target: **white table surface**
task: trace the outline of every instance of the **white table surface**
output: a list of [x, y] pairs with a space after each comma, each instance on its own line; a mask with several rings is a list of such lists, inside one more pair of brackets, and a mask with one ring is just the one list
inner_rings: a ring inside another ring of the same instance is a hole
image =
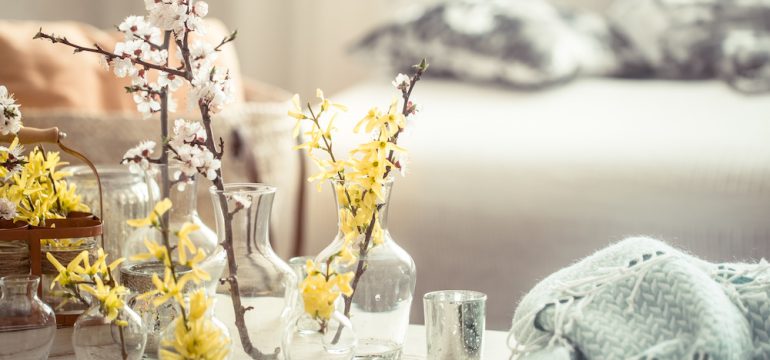
[[[424, 326], [420, 325], [410, 325], [404, 350], [404, 354], [401, 360], [410, 360], [425, 359], [426, 354], [425, 331]], [[486, 331], [485, 335], [484, 354], [483, 360], [497, 360], [508, 359], [509, 351], [506, 345], [506, 341], [507, 333], [499, 331]], [[54, 349], [58, 349], [60, 352], [67, 347], [68, 341], [71, 335], [71, 329], [59, 329], [57, 332], [57, 338], [54, 345]], [[74, 355], [60, 355], [48, 357], [49, 359], [60, 360], [75, 360]], [[241, 359], [231, 359], [234, 360], [243, 360]]]

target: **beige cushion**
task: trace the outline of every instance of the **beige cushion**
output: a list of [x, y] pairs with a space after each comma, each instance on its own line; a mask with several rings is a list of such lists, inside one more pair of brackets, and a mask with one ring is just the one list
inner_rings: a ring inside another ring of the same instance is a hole
[[[73, 50], [66, 46], [32, 38], [41, 27], [45, 32], [67, 37], [71, 42], [85, 46], [96, 44], [109, 51], [113, 50], [116, 42], [122, 39], [122, 34], [116, 31], [103, 31], [88, 25], [75, 22], [0, 21], [0, 83], [6, 86], [16, 97], [23, 108], [56, 109], [76, 110], [80, 113], [120, 112], [135, 113], [136, 109], [132, 98], [125, 93], [124, 86], [129, 85], [129, 79], [119, 79], [101, 65], [97, 55], [85, 53], [73, 54]], [[244, 102], [242, 78], [234, 46], [225, 46], [220, 53], [217, 64], [229, 69], [234, 80], [235, 102]], [[220, 21], [208, 20], [207, 40], [216, 45], [229, 33]], [[175, 94], [182, 110], [186, 109], [185, 92], [181, 90]], [[176, 51], [171, 49], [172, 60]]]

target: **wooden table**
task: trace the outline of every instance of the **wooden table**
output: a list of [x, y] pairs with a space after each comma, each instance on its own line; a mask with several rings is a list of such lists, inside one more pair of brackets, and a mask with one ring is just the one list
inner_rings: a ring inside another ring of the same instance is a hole
[[[404, 354], [401, 360], [410, 360], [425, 359], [426, 354], [425, 331], [424, 326], [420, 325], [410, 325], [404, 350]], [[484, 360], [499, 360], [508, 359], [510, 352], [506, 345], [506, 341], [507, 333], [499, 331], [488, 331], [485, 333]], [[54, 345], [54, 349], [61, 351], [66, 348], [71, 336], [71, 329], [61, 329], [57, 331], [57, 338]], [[51, 356], [50, 359], [57, 360], [75, 360], [74, 355], [65, 355]], [[234, 360], [247, 360], [245, 359], [231, 359]]]

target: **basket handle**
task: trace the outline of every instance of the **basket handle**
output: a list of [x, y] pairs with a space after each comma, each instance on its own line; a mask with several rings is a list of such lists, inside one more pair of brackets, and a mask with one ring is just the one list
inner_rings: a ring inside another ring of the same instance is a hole
[[[84, 163], [90, 168], [96, 179], [99, 193], [99, 208], [101, 216], [104, 216], [103, 203], [103, 193], [101, 180], [97, 170], [94, 164], [82, 154], [64, 145], [61, 140], [66, 138], [66, 134], [62, 132], [56, 127], [48, 128], [44, 129], [31, 127], [22, 127], [16, 136], [11, 134], [5, 135], [0, 135], [0, 142], [7, 143], [11, 143], [15, 137], [18, 137], [20, 144], [29, 144], [46, 143], [57, 144], [62, 151], [76, 158]], [[102, 247], [104, 247], [104, 238], [102, 234], [101, 239]]]

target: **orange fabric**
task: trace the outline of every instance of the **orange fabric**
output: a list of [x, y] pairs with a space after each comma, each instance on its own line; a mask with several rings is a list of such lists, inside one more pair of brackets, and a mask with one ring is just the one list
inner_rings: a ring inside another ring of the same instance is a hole
[[[113, 51], [116, 42], [122, 40], [122, 35], [116, 31], [103, 31], [82, 23], [70, 22], [0, 21], [0, 84], [5, 85], [24, 108], [76, 110], [89, 113], [114, 112], [137, 112], [132, 97], [123, 90], [130, 83], [130, 79], [120, 79], [101, 65], [97, 54], [85, 53], [73, 54], [70, 47], [59, 44], [52, 44], [46, 40], [31, 39], [41, 27], [45, 32], [67, 37], [71, 42], [86, 46], [98, 44], [107, 51]], [[240, 71], [234, 45], [223, 46], [216, 65], [228, 68], [233, 78], [234, 99], [237, 103], [245, 101]], [[207, 40], [216, 45], [228, 34], [223, 24], [215, 20], [208, 20]], [[186, 92], [181, 89], [175, 94], [179, 113], [187, 110]], [[172, 60], [176, 51], [171, 48]]]

